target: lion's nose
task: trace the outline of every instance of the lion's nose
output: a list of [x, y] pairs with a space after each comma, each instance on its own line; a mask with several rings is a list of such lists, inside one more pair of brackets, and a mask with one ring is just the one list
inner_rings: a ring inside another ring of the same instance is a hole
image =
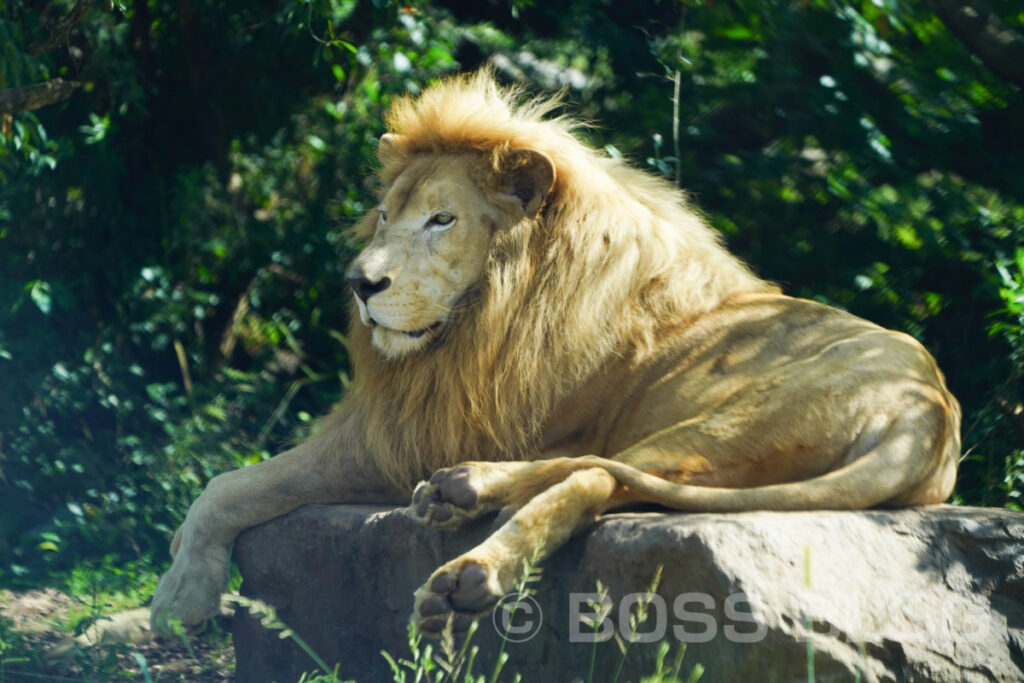
[[348, 278], [348, 282], [356, 296], [365, 303], [371, 296], [387, 289], [391, 284], [391, 279], [385, 276], [374, 282], [361, 273], [356, 273]]

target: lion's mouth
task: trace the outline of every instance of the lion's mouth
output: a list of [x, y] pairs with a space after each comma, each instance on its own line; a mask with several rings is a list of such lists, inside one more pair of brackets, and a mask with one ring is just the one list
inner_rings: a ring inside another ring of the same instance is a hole
[[396, 329], [381, 325], [371, 317], [369, 320], [370, 327], [380, 327], [383, 329], [393, 332], [402, 334], [414, 339], [420, 339], [428, 333], [438, 330], [444, 321], [438, 321], [424, 328], [410, 331]]
[[421, 338], [429, 332], [432, 332], [440, 328], [442, 321], [438, 321], [427, 327], [413, 331], [402, 331], [402, 333], [412, 338]]

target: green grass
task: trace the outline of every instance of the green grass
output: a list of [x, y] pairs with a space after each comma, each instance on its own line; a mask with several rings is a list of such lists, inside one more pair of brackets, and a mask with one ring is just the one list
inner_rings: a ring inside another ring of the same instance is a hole
[[[53, 599], [50, 611], [34, 619], [32, 624], [20, 623], [9, 617], [0, 615], [0, 683], [4, 683], [17, 674], [17, 680], [112, 681], [191, 681], [191, 672], [154, 674], [152, 655], [162, 649], [155, 645], [136, 646], [116, 643], [86, 644], [76, 639], [94, 626], [101, 626], [114, 615], [143, 605], [155, 589], [159, 574], [151, 569], [152, 564], [144, 561], [119, 565], [105, 560], [81, 563], [68, 573], [52, 575], [50, 585], [64, 596]], [[195, 662], [194, 666], [224, 668], [224, 652], [230, 650], [229, 637], [215, 622], [198, 637], [184, 638], [181, 646]]]
[[[192, 680], [200, 667], [216, 666], [220, 671], [225, 663], [207, 655], [211, 651], [228, 649], [229, 635], [215, 626], [198, 635], [187, 635], [183, 627], [177, 631], [190, 658], [190, 673], [160, 671], [151, 649], [121, 644], [82, 645], [71, 640], [71, 656], [59, 665], [47, 660], [46, 649], [59, 637], [67, 640], [120, 611], [137, 607], [151, 594], [159, 575], [137, 567], [111, 568], [92, 563], [81, 565], [58, 582], [72, 602], [48, 618], [53, 632], [46, 634], [21, 632], [11, 618], [0, 616], [0, 683], [4, 683], [13, 675], [72, 681], [140, 681], [158, 683], [173, 680]], [[505, 649], [505, 638], [494, 658], [484, 662], [473, 639], [480, 626], [475, 622], [463, 638], [456, 638], [449, 624], [437, 641], [424, 638], [409, 624], [407, 653], [381, 652], [391, 671], [393, 683], [491, 683], [528, 680], [532, 677], [516, 670], [516, 663]], [[344, 662], [329, 663], [279, 617], [274, 607], [260, 601], [241, 597], [236, 599], [269, 630], [277, 631], [280, 637], [290, 639], [309, 656], [312, 668], [301, 676], [298, 683], [357, 683], [343, 676]], [[705, 671], [701, 665], [694, 665], [683, 675], [685, 645], [664, 641], [658, 643], [652, 671], [635, 683], [696, 683]], [[632, 651], [636, 638], [615, 634], [619, 657], [611, 681], [621, 681], [625, 665]], [[517, 604], [532, 593], [532, 587], [540, 576], [535, 557], [513, 591]], [[631, 634], [638, 633], [649, 616], [649, 600], [640, 600], [629, 617]], [[610, 679], [596, 677], [595, 664], [599, 644], [595, 640], [587, 671], [580, 672], [580, 679], [588, 683]], [[660, 568], [647, 589], [647, 596], [655, 593], [660, 582]], [[594, 632], [605, 615], [594, 605]], [[606, 596], [608, 591], [599, 581], [598, 594]], [[206, 669], [202, 675], [212, 676], [217, 672]]]
[[[393, 683], [498, 683], [507, 667], [514, 665], [505, 649], [508, 632], [504, 634], [499, 651], [491, 663], [478, 660], [479, 648], [472, 642], [480, 623], [473, 623], [459, 645], [449, 622], [438, 641], [429, 641], [419, 634], [411, 623], [408, 628], [409, 655], [405, 657], [382, 651], [382, 655], [390, 667]], [[343, 661], [330, 666], [292, 629], [279, 618], [274, 607], [257, 600], [239, 597], [238, 602], [261, 620], [263, 627], [280, 632], [280, 637], [292, 639], [310, 658], [317, 668], [303, 674], [298, 683], [356, 683], [339, 676]], [[636, 683], [697, 683], [704, 673], [704, 666], [695, 664], [683, 679], [682, 670], [687, 646], [664, 640], [658, 643], [653, 671]], [[630, 616], [630, 637], [615, 636], [620, 655], [612, 680], [618, 681], [640, 628], [648, 620], [650, 599], [638, 601]], [[535, 558], [527, 564], [524, 576], [514, 589], [513, 617], [516, 605], [532, 592], [531, 585], [540, 577]], [[598, 644], [595, 640], [585, 683], [595, 683], [595, 659]], [[660, 582], [662, 568], [659, 567], [645, 595], [653, 595]], [[603, 605], [607, 590], [599, 581], [598, 590], [602, 597], [597, 603]], [[511, 674], [514, 683], [524, 680], [523, 674], [516, 672]], [[601, 619], [594, 619], [595, 632]], [[595, 614], [603, 615], [596, 607]]]

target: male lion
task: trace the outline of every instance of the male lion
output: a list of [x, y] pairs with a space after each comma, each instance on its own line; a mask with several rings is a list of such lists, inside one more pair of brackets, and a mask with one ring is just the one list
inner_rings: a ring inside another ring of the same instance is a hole
[[416, 593], [414, 621], [423, 632], [438, 633], [450, 618], [458, 630], [489, 609], [516, 583], [528, 558], [547, 555], [606, 509], [642, 501], [692, 511], [847, 509], [942, 502], [952, 491], [958, 458], [960, 409], [931, 356], [913, 339], [820, 304], [781, 295], [729, 253], [673, 185], [596, 153], [573, 138], [571, 120], [544, 118], [558, 102], [538, 98], [521, 105], [518, 91], [499, 88], [488, 71], [451, 79], [395, 104], [379, 147], [384, 198], [354, 229], [369, 244], [348, 270], [355, 305], [349, 343], [356, 376], [344, 399], [309, 441], [266, 462], [215, 477], [192, 507], [172, 543], [173, 563], [152, 600], [155, 626], [172, 614], [189, 625], [214, 615], [225, 583], [231, 543], [241, 531], [309, 503], [405, 502], [418, 479], [408, 513], [426, 525], [447, 529], [504, 507], [513, 514], [487, 541], [438, 569]]

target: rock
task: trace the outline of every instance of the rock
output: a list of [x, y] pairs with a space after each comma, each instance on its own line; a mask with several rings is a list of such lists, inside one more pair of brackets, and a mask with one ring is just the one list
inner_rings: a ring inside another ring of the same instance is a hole
[[[622, 657], [614, 640], [593, 644], [593, 628], [581, 624], [599, 581], [607, 588], [613, 609], [605, 626], [629, 635], [629, 604], [648, 587], [659, 566], [663, 567], [657, 594], [637, 632], [641, 641], [631, 645], [619, 681], [635, 681], [653, 672], [658, 642], [688, 642], [682, 672], [699, 663], [706, 671], [701, 681], [806, 681], [809, 651], [817, 681], [991, 681], [1024, 680], [1024, 515], [1003, 510], [940, 506], [927, 508], [849, 512], [694, 514], [652, 512], [609, 515], [543, 563], [533, 602], [512, 615], [508, 655], [504, 679], [519, 671], [526, 681], [610, 681]], [[381, 650], [397, 658], [409, 657], [406, 628], [415, 590], [439, 564], [483, 540], [494, 524], [486, 520], [460, 532], [437, 532], [417, 525], [400, 510], [367, 506], [309, 506], [244, 533], [237, 542], [237, 560], [244, 578], [242, 593], [276, 606], [279, 616], [329, 664], [340, 663], [340, 676], [368, 683], [393, 680]], [[302, 650], [240, 609], [234, 625], [238, 681], [291, 683], [316, 665]], [[484, 619], [472, 642], [480, 647], [475, 672], [490, 674], [501, 642], [493, 619]], [[594, 652], [595, 675], [587, 676]]]

